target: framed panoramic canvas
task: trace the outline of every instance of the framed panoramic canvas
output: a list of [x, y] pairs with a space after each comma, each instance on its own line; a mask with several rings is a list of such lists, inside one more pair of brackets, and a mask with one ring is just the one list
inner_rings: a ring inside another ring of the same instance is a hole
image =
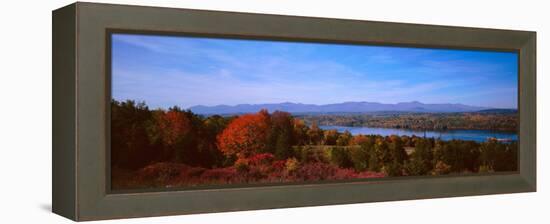
[[535, 32], [298, 17], [85, 3], [76, 3], [53, 12], [53, 212], [75, 220], [87, 220], [351, 203], [536, 191]]

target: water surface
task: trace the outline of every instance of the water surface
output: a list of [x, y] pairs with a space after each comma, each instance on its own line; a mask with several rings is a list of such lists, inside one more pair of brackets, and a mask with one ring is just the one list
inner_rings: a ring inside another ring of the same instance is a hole
[[517, 141], [517, 134], [512, 132], [504, 132], [484, 130], [458, 130], [436, 131], [426, 131], [405, 129], [385, 128], [359, 127], [341, 126], [320, 126], [321, 129], [328, 130], [336, 130], [340, 132], [349, 131], [353, 135], [357, 135], [361, 134], [366, 135], [378, 135], [387, 136], [394, 135], [403, 136], [401, 135], [411, 136], [415, 135], [421, 137], [425, 136], [429, 138], [439, 138], [446, 141], [454, 139], [481, 142], [487, 141], [488, 138], [508, 139]]

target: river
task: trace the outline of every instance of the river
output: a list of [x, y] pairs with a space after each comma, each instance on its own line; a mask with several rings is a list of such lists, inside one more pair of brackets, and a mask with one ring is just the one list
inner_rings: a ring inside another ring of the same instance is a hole
[[[518, 137], [516, 133], [510, 132], [501, 132], [485, 130], [448, 130], [446, 131], [426, 131], [425, 133], [426, 137], [440, 138], [445, 141], [454, 139], [463, 140], [467, 140], [479, 142], [484, 142], [489, 138], [508, 139], [517, 141]], [[336, 130], [340, 132], [349, 131], [353, 135], [357, 135], [361, 134], [366, 135], [380, 135], [384, 136], [395, 135], [401, 136], [403, 135], [410, 136], [415, 135], [420, 137], [424, 137], [424, 131], [419, 130], [384, 128], [360, 127], [338, 126], [320, 126], [321, 129], [328, 130]]]

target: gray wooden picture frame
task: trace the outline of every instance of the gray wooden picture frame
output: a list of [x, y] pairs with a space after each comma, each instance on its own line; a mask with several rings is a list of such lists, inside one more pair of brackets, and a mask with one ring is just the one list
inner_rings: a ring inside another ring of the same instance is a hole
[[[379, 22], [256, 14], [87, 3], [79, 2], [53, 11], [53, 135], [53, 212], [76, 221], [121, 218], [278, 208], [448, 197], [525, 192], [536, 192], [536, 32]], [[313, 183], [267, 186], [243, 186], [227, 188], [194, 189], [150, 192], [111, 192], [109, 186], [109, 125], [110, 79], [109, 72], [109, 33], [117, 30], [130, 32], [178, 35], [184, 34], [284, 40], [386, 45], [439, 48], [480, 49], [500, 51], [514, 51], [519, 53], [519, 155], [519, 172], [484, 175], [388, 178], [364, 181]]]

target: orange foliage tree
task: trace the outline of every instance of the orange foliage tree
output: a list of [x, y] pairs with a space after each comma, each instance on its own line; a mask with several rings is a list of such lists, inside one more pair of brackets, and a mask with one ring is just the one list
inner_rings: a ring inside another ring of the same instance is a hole
[[359, 134], [354, 136], [353, 137], [351, 141], [351, 145], [361, 145], [368, 144], [370, 140], [368, 136], [363, 135]]
[[183, 137], [190, 131], [191, 125], [189, 120], [182, 112], [178, 111], [167, 111], [164, 115], [158, 122], [159, 128], [162, 132], [162, 139], [163, 143], [167, 145], [172, 146], [178, 143], [181, 139]]
[[192, 125], [191, 120], [178, 108], [174, 108], [167, 111], [156, 111], [153, 115], [154, 120], [150, 128], [149, 135], [152, 141], [159, 141], [163, 146], [163, 158], [170, 159], [177, 161], [182, 161], [186, 150], [191, 139], [189, 135], [191, 133]]
[[255, 114], [249, 114], [243, 115], [235, 119], [230, 123], [228, 125], [224, 131], [218, 135], [217, 139], [218, 143], [218, 148], [227, 156], [236, 156], [239, 158], [247, 158], [254, 154], [261, 152], [266, 148], [268, 141], [270, 126], [270, 115], [266, 110], [262, 110]]

